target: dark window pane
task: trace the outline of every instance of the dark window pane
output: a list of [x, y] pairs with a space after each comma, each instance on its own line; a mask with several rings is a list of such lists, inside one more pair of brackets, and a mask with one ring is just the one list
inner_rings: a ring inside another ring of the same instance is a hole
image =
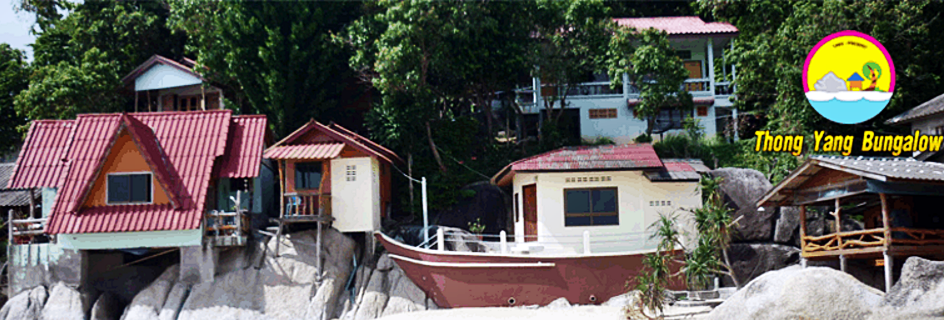
[[147, 174], [138, 174], [134, 175], [129, 175], [131, 183], [131, 202], [150, 202], [151, 194], [151, 175]]
[[114, 203], [119, 202], [129, 202], [131, 198], [130, 193], [131, 184], [130, 177], [126, 175], [109, 175], [107, 183], [108, 202]]
[[589, 213], [591, 208], [590, 203], [590, 190], [567, 190], [566, 193], [566, 213]]
[[616, 212], [616, 189], [599, 189], [592, 191], [593, 201], [593, 212]]
[[308, 163], [297, 163], [295, 166], [295, 185], [296, 189], [318, 189], [320, 185], [322, 173], [321, 171], [322, 167], [320, 162], [310, 162]]
[[617, 225], [619, 224], [618, 219], [618, 215], [606, 215], [602, 216], [594, 216], [593, 219], [593, 225]]
[[591, 217], [587, 216], [570, 216], [565, 218], [565, 226], [586, 226], [591, 225]]

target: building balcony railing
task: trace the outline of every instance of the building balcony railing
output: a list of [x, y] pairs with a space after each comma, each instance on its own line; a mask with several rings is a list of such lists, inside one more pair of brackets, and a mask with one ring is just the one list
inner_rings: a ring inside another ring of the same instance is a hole
[[817, 236], [804, 236], [802, 240], [803, 256], [822, 256], [866, 252], [872, 248], [879, 250], [886, 246], [915, 246], [944, 245], [944, 230], [921, 229], [898, 227], [893, 227], [888, 230], [891, 235], [891, 240], [886, 237], [884, 228], [877, 228], [865, 230], [840, 232]]
[[12, 214], [10, 214], [8, 235], [10, 244], [28, 244], [42, 242], [46, 242], [48, 239], [39, 239], [44, 237], [39, 237], [44, 235], [44, 231], [47, 220], [46, 218], [36, 219], [12, 219]]
[[302, 216], [331, 215], [331, 209], [330, 194], [327, 193], [323, 194], [288, 193], [283, 195], [285, 205], [283, 217], [288, 218]]
[[[624, 86], [611, 87], [609, 80], [602, 82], [589, 82], [581, 83], [566, 89], [568, 99], [601, 98], [605, 98], [620, 97], [624, 95]], [[724, 98], [734, 95], [735, 91], [735, 86], [731, 83], [726, 81], [714, 83], [714, 92], [711, 91], [711, 80], [707, 78], [686, 79], [681, 88], [696, 97], [707, 97], [714, 96]], [[525, 87], [515, 90], [515, 100], [525, 113], [530, 113], [537, 112], [541, 106], [534, 105], [534, 92], [532, 87]], [[626, 94], [630, 99], [639, 98], [640, 90], [635, 85], [629, 85]], [[542, 96], [547, 97], [552, 96], [555, 87], [548, 85], [544, 85], [542, 89]]]

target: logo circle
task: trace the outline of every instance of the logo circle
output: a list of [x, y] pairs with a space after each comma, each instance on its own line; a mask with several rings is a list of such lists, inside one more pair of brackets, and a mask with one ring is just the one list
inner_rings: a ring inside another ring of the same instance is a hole
[[895, 69], [892, 59], [883, 45], [871, 36], [856, 31], [846, 30], [829, 35], [818, 42], [808, 54], [803, 70], [803, 87], [805, 94], [811, 105], [820, 115], [834, 122], [845, 124], [854, 124], [864, 122], [878, 115], [887, 105], [893, 95], [895, 82]]

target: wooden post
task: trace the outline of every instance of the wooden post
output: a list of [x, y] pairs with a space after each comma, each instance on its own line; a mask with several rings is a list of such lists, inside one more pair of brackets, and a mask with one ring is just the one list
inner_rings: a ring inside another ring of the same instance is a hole
[[138, 112], [139, 102], [139, 92], [137, 91], [135, 91], [135, 100], [134, 111], [137, 112]]
[[206, 111], [206, 97], [205, 86], [203, 85], [201, 85], [201, 109], [204, 111]]
[[29, 205], [29, 218], [31, 219], [36, 218], [35, 213], [36, 204], [36, 200], [34, 197], [34, 193], [32, 188], [31, 188], [26, 191], [28, 193]]
[[283, 226], [283, 222], [285, 211], [285, 183], [283, 171], [284, 161], [280, 160], [279, 159], [278, 164], [280, 185], [281, 189], [280, 202], [280, 213], [279, 220], [278, 229], [276, 233], [276, 240], [275, 257], [279, 256], [280, 239]]
[[881, 206], [883, 223], [884, 237], [884, 245], [886, 252], [890, 246], [892, 241], [891, 237], [890, 226], [891, 228], [886, 194], [880, 193]]
[[146, 95], [147, 101], [148, 109], [149, 113], [151, 110], [151, 103], [150, 90], [149, 90], [147, 92], [146, 90]]
[[13, 209], [8, 210], [8, 242], [6, 247], [7, 267], [9, 269], [7, 272], [8, 277], [7, 282], [7, 297], [12, 297], [14, 292], [13, 291], [12, 281], [13, 277], [13, 271], [12, 269], [15, 263], [15, 258], [11, 256], [13, 244], [13, 223], [12, 223], [14, 215], [13, 214]]
[[841, 255], [839, 256], [840, 262], [840, 269], [842, 272], [846, 272], [847, 268], [847, 259], [845, 255]]
[[889, 251], [892, 239], [890, 228], [891, 227], [889, 214], [887, 197], [885, 193], [880, 193], [879, 196], [880, 196], [882, 213], [884, 236], [884, 248], [883, 252], [884, 262], [884, 270], [886, 293], [890, 290], [893, 284], [893, 269], [894, 261], [892, 256]]
[[320, 220], [317, 220], [317, 226], [316, 249], [316, 261], [317, 275], [316, 280], [320, 282], [324, 273], [322, 267], [323, 266], [321, 253], [322, 251], [322, 226], [324, 222]]
[[807, 227], [806, 214], [806, 205], [801, 205], [800, 210], [800, 234], [801, 254], [802, 257], [802, 252], [805, 252], [805, 240]]
[[893, 276], [892, 269], [894, 263], [894, 259], [887, 249], [883, 252], [884, 260], [884, 266], [885, 288], [885, 292], [888, 293], [893, 285], [894, 284], [893, 280]]
[[841, 218], [840, 199], [836, 197], [835, 202], [835, 218], [837, 246], [841, 251], [842, 247], [841, 231]]

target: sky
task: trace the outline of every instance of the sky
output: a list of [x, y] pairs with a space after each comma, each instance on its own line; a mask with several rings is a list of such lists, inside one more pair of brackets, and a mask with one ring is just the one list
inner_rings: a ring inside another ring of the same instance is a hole
[[14, 48], [26, 51], [28, 60], [32, 61], [32, 48], [28, 46], [35, 41], [35, 36], [30, 33], [30, 29], [34, 23], [35, 19], [32, 15], [26, 12], [20, 12], [18, 13], [14, 11], [14, 0], [0, 0], [0, 43], [8, 43]]

